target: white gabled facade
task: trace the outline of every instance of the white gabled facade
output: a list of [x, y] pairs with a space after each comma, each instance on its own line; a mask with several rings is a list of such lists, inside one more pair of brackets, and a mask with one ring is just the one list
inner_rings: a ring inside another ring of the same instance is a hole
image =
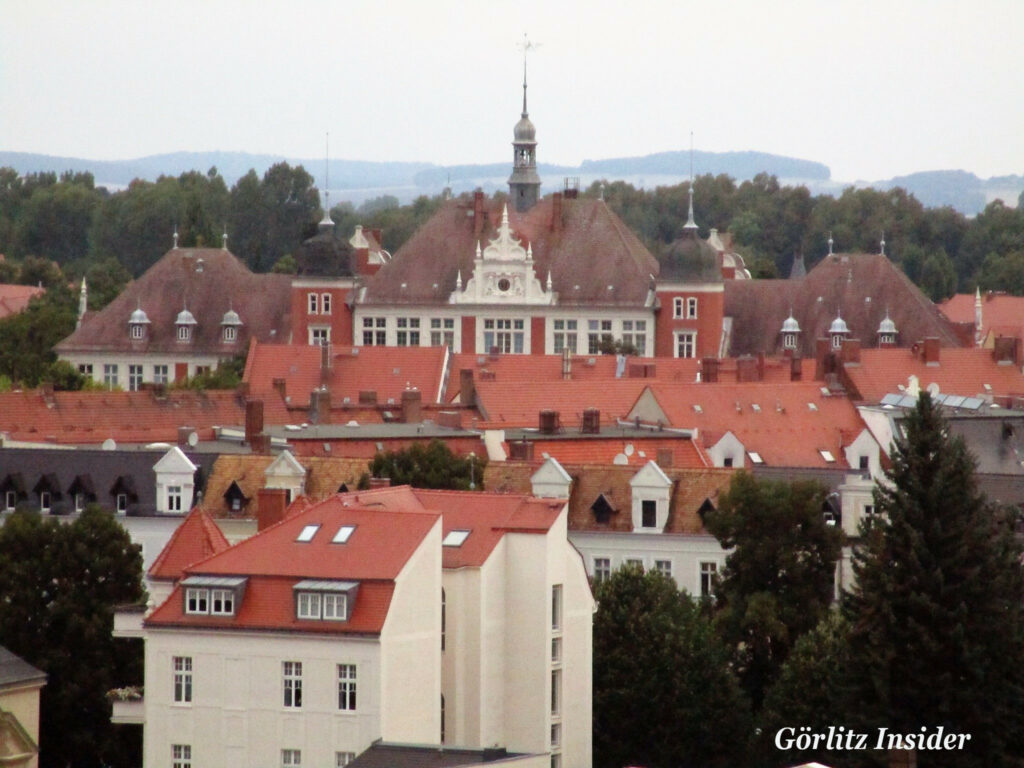
[[197, 468], [178, 446], [174, 446], [154, 465], [153, 470], [156, 476], [156, 493], [157, 511], [166, 514], [185, 514], [191, 509], [195, 490], [195, 473]]

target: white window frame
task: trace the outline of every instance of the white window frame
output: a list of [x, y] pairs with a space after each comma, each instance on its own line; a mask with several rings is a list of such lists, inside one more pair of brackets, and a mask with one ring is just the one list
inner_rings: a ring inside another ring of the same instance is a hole
[[173, 682], [173, 702], [177, 704], [191, 704], [193, 699], [192, 657], [184, 656], [173, 656], [172, 660]]
[[170, 513], [181, 513], [183, 504], [183, 487], [178, 485], [167, 486], [166, 496], [167, 502], [167, 511]]
[[362, 346], [387, 346], [387, 318], [380, 316], [368, 316], [362, 318]]
[[551, 716], [556, 717], [561, 716], [562, 698], [562, 669], [553, 669], [551, 672]]
[[79, 492], [74, 494], [74, 510], [76, 513], [80, 513], [84, 511], [86, 504], [85, 497], [85, 493]]
[[[655, 499], [640, 499], [640, 514], [641, 528], [646, 529], [658, 529], [658, 501]], [[648, 526], [645, 516], [649, 509], [652, 516], [652, 522]]]
[[12, 490], [5, 491], [5, 510], [9, 512], [13, 511], [17, 504], [17, 492]]
[[450, 317], [441, 318], [435, 317], [430, 319], [430, 346], [440, 346], [445, 345], [454, 348], [454, 318]]
[[116, 497], [115, 504], [117, 514], [126, 514], [128, 507], [128, 495], [120, 492]]
[[332, 315], [332, 294], [328, 293], [322, 293], [320, 299], [321, 315]]
[[357, 707], [357, 666], [353, 664], [337, 664], [338, 682], [338, 709], [341, 711], [356, 711]]
[[499, 354], [526, 354], [525, 333], [526, 327], [524, 318], [497, 317], [483, 318], [483, 354], [490, 354], [492, 347], [496, 348]]
[[796, 334], [794, 333], [788, 332], [783, 334], [783, 349], [796, 349], [797, 345], [796, 340]]
[[[696, 331], [679, 331], [674, 334], [675, 338], [675, 343], [673, 351], [676, 358], [685, 359], [695, 358], [697, 355], [697, 335]], [[685, 351], [690, 354], [680, 354]]]
[[130, 338], [134, 340], [140, 340], [144, 338], [144, 325], [139, 323], [132, 323], [130, 329]]
[[208, 615], [210, 611], [210, 590], [207, 588], [193, 587], [187, 587], [185, 591], [185, 613], [188, 615]]
[[659, 572], [668, 577], [672, 578], [672, 561], [665, 559], [654, 559], [654, 567], [655, 571]]
[[335, 768], [344, 768], [355, 759], [355, 753], [351, 752], [336, 752], [336, 761]]
[[562, 584], [556, 584], [552, 586], [551, 595], [551, 626], [553, 632], [561, 632], [564, 621], [563, 612], [564, 608], [563, 603], [563, 594], [564, 592]]
[[231, 589], [210, 589], [210, 615], [230, 616], [235, 614], [235, 591]]
[[223, 329], [223, 341], [226, 343], [230, 343], [237, 340], [237, 327], [233, 325], [225, 325]]
[[283, 706], [287, 709], [297, 709], [302, 708], [302, 661], [284, 661], [282, 665], [283, 693]]
[[281, 754], [281, 764], [282, 768], [301, 768], [301, 750], [297, 749], [282, 749]]
[[52, 508], [52, 493], [49, 491], [42, 491], [39, 493], [40, 505], [40, 511], [44, 513], [49, 513]]
[[595, 584], [599, 584], [609, 579], [612, 573], [610, 557], [594, 557], [593, 562], [593, 572]]
[[316, 346], [323, 346], [331, 343], [331, 328], [328, 326], [309, 326], [309, 345]]
[[112, 364], [106, 363], [103, 364], [104, 374], [104, 385], [109, 389], [119, 386], [119, 365], [115, 363]]
[[165, 364], [155, 364], [153, 367], [153, 380], [154, 384], [163, 384], [165, 385], [169, 383], [169, 365]]
[[298, 619], [316, 620], [320, 620], [321, 616], [321, 603], [322, 593], [316, 592], [299, 592], [297, 596], [297, 601], [296, 614]]
[[673, 300], [673, 318], [678, 319], [683, 318], [684, 301], [683, 297], [675, 297]]
[[141, 387], [144, 378], [143, 369], [143, 365], [139, 364], [129, 364], [128, 385], [129, 391], [138, 391]]
[[332, 621], [345, 621], [347, 618], [347, 595], [343, 593], [324, 593], [321, 602], [323, 620]]
[[192, 762], [191, 745], [185, 744], [172, 744], [172, 768], [192, 768]]
[[307, 295], [307, 314], [314, 315], [319, 314], [319, 294], [310, 291]]
[[188, 342], [191, 338], [191, 326], [185, 324], [177, 325], [177, 340], [180, 342]]
[[579, 322], [577, 319], [553, 319], [553, 354], [562, 354], [566, 348], [573, 354], [578, 352]]
[[686, 300], [686, 319], [698, 319], [698, 298], [690, 296]]
[[699, 588], [701, 597], [714, 597], [714, 580], [718, 572], [718, 563], [715, 561], [701, 561], [699, 564]]
[[587, 321], [587, 336], [588, 354], [595, 355], [600, 353], [600, 348], [602, 343], [613, 340], [613, 321], [610, 319], [591, 319]]

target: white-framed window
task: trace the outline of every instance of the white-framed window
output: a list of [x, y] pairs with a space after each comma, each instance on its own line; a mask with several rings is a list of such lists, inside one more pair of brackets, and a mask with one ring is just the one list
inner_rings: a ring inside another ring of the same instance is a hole
[[676, 346], [675, 350], [677, 358], [692, 358], [696, 356], [696, 332], [681, 332], [676, 334]]
[[181, 744], [174, 744], [172, 747], [172, 768], [192, 768], [192, 758], [191, 745]]
[[594, 580], [595, 584], [602, 583], [611, 577], [611, 563], [610, 558], [602, 557], [596, 557], [593, 562], [594, 564]]
[[655, 570], [664, 575], [670, 577], [672, 576], [672, 564], [671, 560], [660, 560], [656, 559], [654, 562]]
[[180, 513], [182, 510], [182, 486], [177, 485], [167, 486], [167, 511], [173, 513]]
[[237, 327], [232, 325], [225, 325], [223, 328], [223, 341], [226, 343], [234, 342], [237, 338]]
[[843, 334], [833, 334], [832, 339], [831, 348], [837, 350], [842, 347], [843, 339]]
[[550, 757], [550, 768], [561, 768], [562, 764], [561, 759], [561, 753], [557, 752], [553, 752]]
[[644, 563], [642, 559], [630, 558], [625, 559], [625, 566], [638, 569], [642, 572], [644, 571]]
[[652, 499], [643, 499], [641, 502], [641, 528], [657, 528], [657, 501]]
[[347, 602], [347, 595], [343, 594], [327, 593], [323, 595], [322, 603], [323, 615], [323, 620], [331, 620], [342, 621], [346, 620]]
[[283, 706], [287, 708], [301, 708], [302, 704], [302, 663], [295, 661], [285, 661], [283, 664]]
[[551, 647], [551, 660], [553, 664], [559, 664], [562, 660], [562, 637], [553, 637]]
[[337, 668], [338, 670], [338, 709], [346, 711], [355, 711], [357, 699], [356, 695], [357, 677], [357, 669], [356, 665], [350, 664], [339, 664]]
[[104, 376], [104, 384], [109, 390], [119, 386], [118, 375], [119, 366], [116, 364], [103, 364]]
[[209, 365], [195, 365], [195, 376], [202, 376], [211, 373], [212, 367]]
[[128, 506], [128, 498], [127, 494], [121, 493], [116, 496], [116, 510], [118, 514], [126, 514]]
[[138, 391], [141, 387], [143, 380], [143, 366], [140, 364], [129, 364], [129, 391]]
[[165, 385], [169, 383], [169, 366], [165, 364], [153, 366], [153, 380], [155, 384], [161, 384]]
[[79, 364], [78, 369], [79, 373], [86, 376], [92, 377], [93, 373], [93, 365], [88, 363], [83, 364]]
[[430, 318], [430, 342], [431, 346], [437, 346], [446, 345], [450, 347], [454, 347], [454, 318]]
[[323, 293], [321, 296], [321, 314], [328, 315], [332, 314], [332, 295], [329, 293]]
[[562, 629], [563, 611], [563, 588], [561, 584], [552, 585], [552, 631], [559, 631]]
[[420, 346], [420, 318], [408, 317], [399, 317], [396, 321], [396, 346]]
[[610, 320], [588, 320], [588, 354], [599, 354], [602, 342], [611, 342], [613, 338], [612, 333], [612, 321]]
[[234, 615], [234, 608], [235, 594], [233, 590], [227, 589], [212, 589], [210, 597], [211, 615]]
[[673, 318], [682, 318], [684, 315], [684, 299], [681, 297], [675, 297], [673, 301]]
[[282, 749], [281, 754], [281, 764], [282, 768], [301, 768], [301, 750], [297, 749]]
[[185, 595], [185, 614], [209, 614], [209, 590], [204, 588], [187, 588]]
[[336, 768], [344, 768], [355, 759], [355, 753], [351, 752], [336, 752]]
[[561, 723], [552, 723], [550, 731], [550, 745], [552, 749], [558, 749], [561, 745]]
[[41, 491], [39, 495], [40, 501], [40, 511], [46, 513], [50, 512], [52, 504], [52, 497], [50, 491]]
[[5, 510], [9, 512], [13, 511], [17, 504], [17, 493], [11, 490], [5, 491]]
[[797, 338], [795, 333], [784, 333], [783, 336], [783, 349], [797, 349]]
[[363, 330], [363, 345], [368, 346], [386, 346], [386, 337], [387, 317], [364, 317], [362, 322]]
[[312, 619], [319, 620], [321, 617], [321, 594], [314, 592], [299, 592], [297, 602], [297, 618], [302, 619]]
[[183, 324], [177, 326], [177, 340], [180, 342], [188, 342], [191, 337], [191, 326]]
[[192, 658], [176, 656], [172, 658], [173, 680], [173, 701], [176, 703], [192, 703]]
[[553, 352], [560, 355], [566, 349], [575, 354], [578, 350], [578, 321], [574, 319], [554, 319], [553, 324], [554, 331], [553, 338]]
[[296, 615], [298, 619], [316, 620], [343, 621], [347, 619], [347, 595], [342, 593], [298, 592], [296, 598]]
[[553, 669], [551, 673], [551, 716], [559, 716], [561, 713], [562, 693], [561, 689], [562, 681], [562, 669]]
[[330, 327], [318, 326], [318, 327], [309, 327], [309, 344], [316, 346], [323, 346], [330, 343]]
[[140, 340], [144, 338], [144, 325], [142, 324], [135, 323], [130, 325], [130, 338], [134, 340]]
[[636, 349], [638, 355], [642, 356], [646, 354], [646, 336], [647, 324], [645, 320], [622, 320], [622, 326], [623, 330], [622, 339], [623, 343], [633, 345]]
[[319, 314], [319, 294], [311, 292], [306, 295], [307, 297], [308, 306], [307, 313], [310, 314]]
[[484, 318], [484, 350], [487, 354], [496, 349], [500, 353], [523, 354], [525, 349], [524, 319], [494, 318]]
[[686, 302], [686, 318], [691, 319], [696, 319], [698, 316], [698, 299], [695, 297], [687, 297]]
[[84, 493], [75, 493], [74, 496], [74, 509], [76, 513], [80, 513], [84, 510], [86, 502]]
[[709, 597], [714, 595], [714, 582], [717, 571], [717, 562], [700, 562], [700, 595]]

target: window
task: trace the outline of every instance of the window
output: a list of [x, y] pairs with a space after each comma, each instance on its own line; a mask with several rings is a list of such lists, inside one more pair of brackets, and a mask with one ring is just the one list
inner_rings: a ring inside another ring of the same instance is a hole
[[381, 346], [386, 345], [386, 317], [363, 317], [363, 345], [370, 346], [374, 345]]
[[419, 333], [420, 322], [420, 318], [411, 318], [399, 317], [397, 319], [396, 346], [419, 346], [420, 342], [420, 331]]
[[144, 325], [140, 324], [132, 324], [130, 327], [130, 338], [134, 340], [140, 340], [144, 338]]
[[551, 660], [554, 665], [562, 662], [562, 637], [552, 637], [551, 652]]
[[700, 596], [707, 597], [713, 596], [714, 592], [714, 582], [717, 571], [717, 563], [713, 562], [700, 562]]
[[191, 327], [188, 325], [177, 325], [177, 340], [181, 342], [186, 342], [190, 340], [191, 334]]
[[182, 510], [182, 486], [168, 486], [167, 491], [167, 512], [180, 513]]
[[675, 297], [673, 301], [673, 318], [683, 318], [683, 311], [684, 301], [682, 297]]
[[688, 297], [686, 300], [686, 317], [689, 319], [695, 319], [698, 315], [698, 299], [695, 297]]
[[175, 657], [172, 658], [173, 676], [173, 701], [176, 703], [192, 703], [192, 657]]
[[328, 327], [311, 327], [309, 330], [309, 341], [310, 345], [319, 346], [324, 346], [330, 343], [330, 333], [331, 329]]
[[118, 377], [118, 364], [104, 364], [104, 384], [109, 390], [119, 386]]
[[557, 354], [561, 354], [567, 349], [574, 354], [578, 351], [578, 320], [565, 320], [557, 319], [553, 321], [554, 334], [553, 337], [553, 352]]
[[551, 725], [550, 736], [550, 740], [551, 748], [554, 749], [561, 746], [561, 723], [554, 723]]
[[859, 456], [859, 470], [865, 472], [869, 470], [869, 456]]
[[297, 615], [298, 619], [312, 619], [319, 620], [321, 617], [321, 593], [303, 592], [298, 594]]
[[430, 323], [431, 330], [430, 337], [430, 345], [435, 346], [446, 345], [450, 347], [454, 347], [454, 318], [431, 318]]
[[169, 383], [169, 365], [153, 365], [153, 380], [155, 384], [161, 384], [165, 385]]
[[696, 356], [696, 333], [678, 333], [676, 336], [676, 358], [692, 358]]
[[93, 364], [78, 364], [78, 372], [86, 376], [92, 377], [93, 373]]
[[558, 584], [552, 586], [552, 630], [559, 632], [562, 628], [562, 585]]
[[191, 753], [191, 745], [174, 744], [172, 747], [172, 768], [192, 768]]
[[356, 680], [357, 670], [356, 665], [342, 664], [338, 664], [338, 689], [339, 701], [338, 706], [339, 710], [352, 711], [356, 711]]
[[875, 513], [875, 506], [872, 504], [866, 504], [864, 507], [864, 517], [872, 517]]
[[508, 353], [523, 354], [525, 345], [524, 321], [520, 319], [505, 319], [485, 318], [484, 323], [484, 351], [488, 353], [494, 350], [500, 353]]
[[301, 768], [301, 750], [295, 749], [283, 749], [281, 753], [281, 762], [282, 768]]
[[321, 314], [328, 315], [332, 313], [332, 295], [329, 293], [325, 293], [321, 295]]
[[296, 596], [296, 615], [297, 619], [316, 620], [343, 621], [347, 620], [347, 594], [343, 593], [326, 592], [299, 591]]
[[453, 530], [446, 534], [441, 544], [446, 547], [460, 547], [468, 537], [471, 531], [467, 530]]
[[116, 501], [116, 509], [117, 513], [121, 514], [125, 514], [127, 511], [128, 503], [128, 499], [127, 494], [117, 494]]
[[308, 314], [319, 314], [319, 296], [315, 293], [307, 293], [308, 309]]
[[672, 577], [672, 564], [670, 560], [655, 560], [654, 562], [655, 570], [660, 573], [668, 577]]
[[552, 753], [550, 760], [550, 768], [561, 768], [561, 753]]
[[833, 349], [839, 349], [842, 347], [843, 339], [843, 334], [832, 334], [832, 341], [831, 345]]
[[85, 494], [81, 493], [75, 493], [74, 496], [74, 509], [76, 513], [80, 513], [84, 510], [86, 501], [85, 498]]
[[235, 341], [237, 337], [237, 328], [231, 325], [227, 325], [223, 327], [223, 341], [226, 343], [230, 343]]
[[[287, 661], [283, 663], [284, 707], [289, 708], [301, 708], [302, 704], [302, 662]], [[294, 765], [299, 765], [297, 761]]]
[[332, 543], [339, 544], [343, 544], [347, 542], [356, 528], [354, 525], [341, 525], [332, 540]]
[[43, 491], [39, 493], [40, 501], [40, 508], [41, 512], [47, 513], [51, 511], [52, 502], [51, 493], [47, 491]]
[[734, 465], [734, 458], [730, 456], [723, 458], [723, 467], [728, 468], [732, 468]]
[[188, 614], [205, 614], [209, 613], [209, 589], [189, 588], [186, 591], [186, 607], [185, 612]]
[[787, 333], [783, 335], [783, 349], [796, 349], [797, 345], [796, 340], [796, 334], [792, 333]]
[[13, 511], [17, 503], [17, 493], [14, 491], [5, 491], [5, 508], [7, 512]]
[[610, 558], [594, 558], [594, 580], [596, 585], [603, 582], [610, 578], [611, 572]]
[[336, 768], [343, 768], [349, 764], [355, 757], [355, 753], [351, 752], [336, 752]]
[[296, 538], [297, 542], [305, 543], [311, 541], [321, 526], [318, 524], [311, 524], [303, 526], [303, 528]]
[[195, 376], [201, 376], [205, 375], [210, 374], [212, 369], [210, 365], [195, 365]]
[[653, 528], [657, 527], [657, 504], [656, 500], [646, 499], [641, 501], [641, 526], [644, 528]]
[[624, 344], [630, 344], [637, 350], [637, 354], [642, 356], [646, 354], [646, 321], [642, 320], [624, 320], [622, 323], [623, 331], [622, 340]]
[[625, 561], [625, 565], [628, 567], [637, 569], [643, 572], [644, 568], [643, 559], [627, 558]]
[[551, 671], [551, 713], [554, 717], [560, 715], [561, 701], [561, 677], [562, 673], [560, 669], [556, 669]]
[[211, 589], [211, 615], [234, 615], [234, 599], [235, 595], [233, 590], [217, 589]]
[[445, 716], [446, 714], [445, 699], [442, 693], [440, 703], [440, 742], [444, 744], [445, 738], [445, 727], [446, 723]]
[[612, 320], [588, 320], [588, 354], [598, 354], [601, 348], [602, 342], [609, 343], [613, 341], [612, 332]]

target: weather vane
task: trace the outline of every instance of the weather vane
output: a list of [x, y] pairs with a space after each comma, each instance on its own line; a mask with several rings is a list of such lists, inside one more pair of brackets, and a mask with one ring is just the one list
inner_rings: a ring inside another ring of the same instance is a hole
[[523, 51], [524, 67], [524, 78], [523, 87], [524, 91], [523, 98], [523, 116], [527, 116], [526, 100], [527, 78], [527, 56], [528, 52], [538, 49], [542, 44], [533, 42], [528, 39], [528, 35], [524, 31], [523, 41], [516, 45]]

